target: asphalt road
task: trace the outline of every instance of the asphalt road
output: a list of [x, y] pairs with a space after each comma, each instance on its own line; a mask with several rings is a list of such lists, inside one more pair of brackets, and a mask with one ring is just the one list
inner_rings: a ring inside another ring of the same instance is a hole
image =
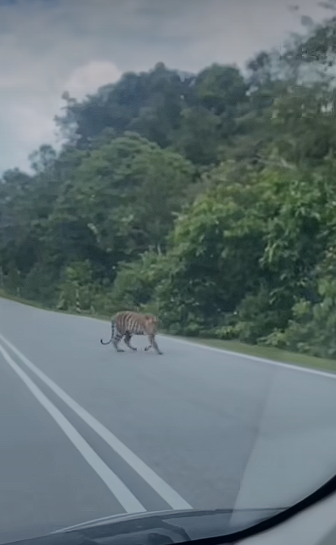
[[[247, 357], [209, 349], [165, 337], [157, 337], [164, 354], [127, 352], [117, 355], [111, 346], [102, 346], [98, 340], [110, 338], [110, 324], [97, 320], [43, 311], [6, 300], [0, 300], [0, 543], [35, 536], [88, 520], [117, 513], [188, 508], [245, 508], [286, 507], [310, 493], [336, 473], [336, 377], [308, 372]], [[133, 344], [140, 347], [146, 344], [146, 339], [134, 338]]]

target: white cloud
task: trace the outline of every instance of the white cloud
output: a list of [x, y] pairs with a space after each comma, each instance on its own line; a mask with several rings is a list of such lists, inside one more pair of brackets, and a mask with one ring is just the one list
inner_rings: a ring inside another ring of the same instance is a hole
[[[287, 0], [174, 0], [164, 2], [153, 0], [22, 0], [14, 3], [0, 2], [0, 150], [0, 171], [15, 166], [27, 168], [27, 156], [42, 143], [54, 141], [53, 117], [60, 109], [62, 92], [67, 89], [73, 97], [82, 98], [88, 93], [93, 93], [101, 85], [117, 80], [122, 72], [130, 70], [147, 70], [160, 60], [170, 67], [196, 71], [213, 62], [235, 62], [241, 65], [258, 50], [278, 45], [283, 39], [287, 31], [300, 29], [299, 16], [289, 11]], [[327, 13], [316, 6], [315, 0], [301, 0], [303, 13], [319, 18]]]
[[53, 121], [50, 116], [36, 108], [25, 105], [16, 104], [18, 105], [13, 105], [8, 113], [8, 121], [13, 123], [15, 128], [14, 131], [19, 138], [23, 145], [39, 145], [39, 143], [52, 138], [54, 126]]
[[106, 61], [91, 61], [87, 64], [79, 67], [74, 70], [65, 85], [66, 90], [71, 94], [69, 95], [78, 98], [82, 98], [86, 95], [95, 92], [99, 87], [108, 83], [114, 83], [120, 78], [121, 73], [114, 63]]

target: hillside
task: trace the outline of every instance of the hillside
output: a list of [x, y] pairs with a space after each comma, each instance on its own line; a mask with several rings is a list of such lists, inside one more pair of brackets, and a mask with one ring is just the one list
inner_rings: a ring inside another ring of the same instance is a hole
[[164, 328], [171, 333], [232, 339], [336, 358], [336, 232], [336, 142], [334, 70], [336, 46], [336, 19], [332, 18], [303, 36], [300, 42], [278, 52], [262, 52], [250, 61], [244, 74], [235, 66], [213, 64], [197, 74], [182, 73], [159, 63], [146, 73], [125, 73], [117, 83], [100, 88], [96, 93], [79, 102], [64, 92], [64, 111], [54, 122], [66, 142], [59, 153], [45, 144], [31, 156], [32, 176], [14, 168], [3, 175], [0, 186], [0, 289], [55, 309], [74, 310], [78, 298], [82, 311], [107, 315], [122, 308], [149, 309], [159, 313]]

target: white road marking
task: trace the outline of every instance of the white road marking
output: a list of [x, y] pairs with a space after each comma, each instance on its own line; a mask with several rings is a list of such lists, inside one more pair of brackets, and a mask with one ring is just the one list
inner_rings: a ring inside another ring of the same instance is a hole
[[0, 351], [6, 361], [13, 370], [21, 379], [33, 395], [45, 409], [54, 420], [86, 461], [101, 479], [114, 496], [128, 513], [146, 512], [146, 510], [119, 478], [103, 461], [83, 438], [74, 427], [64, 416], [59, 410], [44, 394], [21, 368], [15, 362], [4, 348], [0, 344]]
[[[197, 346], [204, 350], [211, 351], [235, 357], [239, 357], [261, 363], [289, 369], [295, 372], [298, 371], [331, 378], [336, 379], [336, 373], [328, 372], [297, 365], [295, 364], [290, 364], [256, 356], [254, 356], [238, 352], [218, 348], [195, 342], [188, 341], [184, 339], [177, 338], [170, 335], [161, 334], [157, 336], [169, 339], [174, 342], [180, 343], [194, 347]], [[95, 322], [108, 323], [110, 321], [102, 318], [96, 318], [89, 316], [80, 316], [69, 314], [65, 317], [75, 319], [90, 320]], [[37, 309], [41, 312], [56, 314], [53, 310]], [[28, 306], [27, 304], [15, 302], [16, 305]], [[62, 314], [60, 311], [58, 314]]]
[[226, 354], [231, 356], [243, 358], [255, 361], [292, 370], [293, 371], [299, 371], [330, 378], [336, 379], [336, 373], [318, 370], [302, 366], [302, 367], [294, 364], [290, 364], [286, 363], [246, 354], [227, 350], [209, 346], [197, 342], [193, 342], [182, 339], [178, 339], [167, 335], [160, 335], [165, 338], [168, 338], [174, 342], [186, 344], [186, 345], [195, 347], [200, 348], [204, 350], [210, 350], [217, 353]]
[[25, 365], [37, 376], [65, 403], [115, 451], [150, 487], [174, 510], [192, 509], [191, 505], [187, 502], [146, 464], [134, 453], [125, 445], [109, 430], [104, 426], [94, 417], [67, 394], [61, 388], [30, 361], [27, 357], [0, 333], [0, 338], [20, 359], [24, 365]]
[[[336, 379], [336, 373], [314, 369], [308, 367], [291, 364], [247, 354], [209, 346], [200, 342], [194, 342], [172, 336], [171, 335], [159, 334], [158, 338], [168, 339], [175, 343], [185, 344], [194, 348], [199, 348], [203, 350], [210, 351], [238, 358], [242, 358], [269, 365], [285, 368], [295, 372], [297, 371], [331, 378]], [[90, 320], [96, 323], [99, 322], [107, 323], [107, 320], [85, 316], [67, 315], [67, 319], [71, 316], [71, 318], [75, 319]], [[50, 313], [54, 311], [46, 311]]]

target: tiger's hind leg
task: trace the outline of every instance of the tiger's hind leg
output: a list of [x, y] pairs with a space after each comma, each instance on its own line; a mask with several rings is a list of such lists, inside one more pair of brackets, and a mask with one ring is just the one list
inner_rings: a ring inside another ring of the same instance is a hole
[[113, 340], [113, 345], [114, 347], [117, 352], [124, 352], [124, 350], [119, 348], [119, 346], [118, 346], [123, 336], [119, 333], [116, 333]]
[[127, 347], [131, 349], [133, 351], [137, 351], [137, 348], [132, 346], [130, 343], [132, 336], [129, 332], [126, 332], [124, 339], [124, 341]]

